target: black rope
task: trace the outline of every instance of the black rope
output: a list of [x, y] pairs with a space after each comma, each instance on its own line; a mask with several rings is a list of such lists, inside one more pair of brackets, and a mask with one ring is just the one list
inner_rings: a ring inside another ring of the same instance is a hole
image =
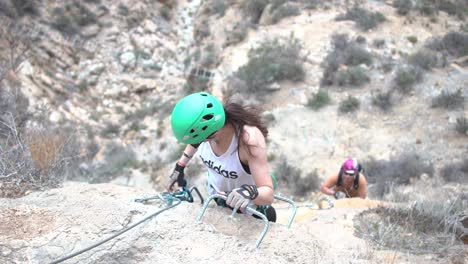
[[180, 204], [181, 200], [177, 198], [173, 197], [172, 199], [176, 201], [176, 203], [166, 207], [154, 213], [134, 224], [128, 227], [123, 229], [115, 234], [103, 240], [88, 247], [77, 252], [59, 259], [52, 262], [50, 263], [53, 264], [60, 263], [66, 260], [76, 256], [94, 248], [118, 236], [128, 231], [138, 225], [159, 214]]

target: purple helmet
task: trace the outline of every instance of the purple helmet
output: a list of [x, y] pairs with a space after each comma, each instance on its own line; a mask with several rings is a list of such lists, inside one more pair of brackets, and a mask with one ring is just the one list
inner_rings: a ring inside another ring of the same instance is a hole
[[343, 167], [343, 171], [348, 174], [357, 174], [358, 170], [358, 164], [357, 159], [353, 158], [349, 158], [344, 162]]

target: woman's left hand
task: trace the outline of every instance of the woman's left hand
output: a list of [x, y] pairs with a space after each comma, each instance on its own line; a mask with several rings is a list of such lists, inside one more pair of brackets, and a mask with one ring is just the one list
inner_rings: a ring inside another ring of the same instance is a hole
[[258, 191], [255, 185], [243, 185], [239, 188], [237, 188], [231, 191], [228, 196], [226, 202], [227, 205], [231, 207], [237, 209], [241, 209], [239, 210], [244, 211], [248, 204], [257, 197], [258, 197]]

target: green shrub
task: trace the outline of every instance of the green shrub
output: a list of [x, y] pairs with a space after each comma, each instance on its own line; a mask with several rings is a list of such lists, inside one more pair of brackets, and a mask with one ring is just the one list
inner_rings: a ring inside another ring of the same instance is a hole
[[269, 0], [270, 7], [272, 11], [276, 10], [276, 9], [285, 4], [288, 3], [288, 0]]
[[393, 8], [394, 6], [397, 10], [397, 13], [401, 15], [407, 15], [411, 10], [413, 6], [413, 5], [412, 1], [408, 0], [395, 0], [393, 3]]
[[379, 12], [371, 12], [357, 6], [355, 6], [347, 11], [346, 14], [338, 16], [336, 19], [339, 20], [350, 20], [355, 21], [359, 29], [367, 31], [374, 28], [378, 26], [378, 25], [386, 20], [383, 14]]
[[228, 46], [237, 44], [243, 41], [246, 37], [249, 29], [251, 25], [249, 22], [241, 21], [242, 22], [237, 22], [231, 30], [226, 31], [226, 40], [224, 46]]
[[212, 9], [211, 13], [214, 14], [219, 15], [217, 16], [222, 17], [224, 16], [227, 9], [229, 7], [225, 0], [215, 0], [212, 2], [211, 11]]
[[109, 138], [116, 136], [118, 136], [120, 131], [120, 125], [112, 123], [107, 123], [103, 129], [101, 130], [100, 134], [102, 137]]
[[88, 25], [97, 23], [98, 19], [95, 13], [94, 13], [85, 6], [77, 2], [72, 4], [66, 3], [65, 8], [61, 7], [55, 8], [52, 12], [54, 21], [52, 25], [63, 34], [71, 36], [78, 34], [80, 32], [80, 28]]
[[431, 162], [422, 159], [417, 153], [411, 152], [401, 153], [395, 156], [393, 156], [388, 160], [378, 160], [371, 158], [362, 162], [367, 178], [368, 183], [373, 185], [369, 189], [369, 194], [380, 199], [390, 192], [392, 187], [402, 185], [406, 185], [410, 184], [410, 179], [412, 178], [419, 179], [422, 174], [426, 174], [433, 177], [434, 172], [434, 168]]
[[315, 110], [322, 108], [330, 103], [331, 100], [327, 91], [321, 90], [319, 90], [313, 97], [308, 100], [307, 106]]
[[72, 14], [74, 20], [78, 25], [82, 27], [93, 24], [97, 23], [97, 17], [95, 13], [94, 13], [85, 6], [77, 3], [76, 5], [75, 3], [75, 8]]
[[[64, 14], [57, 14], [53, 23], [53, 27], [60, 31], [63, 34], [71, 36], [76, 35], [79, 31], [79, 27], [77, 27], [75, 23], [72, 21], [70, 17]], [[59, 12], [56, 8], [57, 13]]]
[[393, 80], [395, 84], [397, 89], [401, 92], [405, 94], [407, 94], [413, 90], [413, 86], [420, 81], [421, 81], [422, 77], [422, 72], [419, 68], [413, 67], [409, 66], [411, 67], [402, 67], [397, 70], [394, 80]]
[[418, 38], [415, 36], [409, 36], [407, 37], [408, 41], [409, 41], [413, 44], [417, 43], [418, 42]]
[[463, 95], [461, 90], [460, 89], [455, 92], [445, 91], [444, 91], [439, 95], [432, 100], [432, 107], [441, 107], [447, 109], [453, 109], [462, 108], [464, 104], [465, 99]]
[[468, 55], [468, 34], [456, 32], [449, 32], [441, 38], [436, 38], [428, 42], [427, 47], [431, 49], [436, 51], [445, 52], [456, 58], [466, 56]]
[[446, 165], [441, 169], [440, 174], [445, 181], [447, 182], [468, 183], [468, 158], [464, 158], [461, 162], [457, 162]]
[[243, 13], [252, 24], [257, 24], [259, 21], [264, 10], [269, 3], [269, 0], [243, 0], [240, 5], [240, 8]]
[[290, 37], [289, 41], [282, 43], [277, 39], [272, 40], [268, 40], [260, 44], [258, 48], [251, 49], [248, 53], [249, 62], [243, 66], [234, 74], [236, 78], [245, 82], [248, 92], [260, 92], [268, 87], [268, 85], [276, 81], [286, 80], [297, 81], [303, 80], [305, 73], [303, 68], [302, 61], [299, 55], [301, 46], [298, 40]]
[[273, 11], [272, 16], [272, 24], [274, 24], [278, 22], [285, 17], [296, 16], [300, 14], [300, 12], [299, 7], [288, 4], [284, 4], [282, 5], [281, 5]]
[[455, 128], [457, 132], [458, 132], [463, 135], [468, 135], [468, 119], [465, 117], [460, 117], [456, 119], [456, 121], [457, 123]]
[[416, 9], [422, 14], [428, 16], [434, 16], [437, 12], [437, 6], [434, 0], [420, 0], [417, 2]]
[[211, 32], [209, 21], [206, 19], [204, 19], [197, 23], [196, 23], [193, 34], [194, 34], [194, 38], [198, 41], [200, 41], [209, 36], [210, 36]]
[[339, 86], [360, 86], [370, 81], [370, 79], [367, 73], [366, 69], [360, 66], [353, 66], [342, 70], [339, 70], [336, 74], [334, 83]]
[[429, 70], [434, 67], [436, 67], [438, 63], [438, 59], [437, 54], [433, 51], [426, 49], [422, 49], [410, 55], [408, 59], [410, 64], [411, 64], [425, 70]]
[[28, 15], [26, 14], [35, 15], [39, 15], [39, 10], [36, 3], [38, 1], [32, 0], [13, 0], [15, 1], [11, 1], [11, 2], [14, 6], [18, 15], [21, 16]]
[[355, 42], [350, 41], [347, 34], [336, 34], [332, 36], [332, 40], [333, 50], [326, 56], [324, 61], [321, 65], [325, 68], [321, 82], [321, 85], [327, 86], [335, 83], [335, 77], [336, 73], [341, 65], [353, 66], [357, 66], [362, 64], [371, 65], [373, 60], [372, 55]]
[[363, 48], [357, 45], [353, 44], [347, 47], [344, 51], [344, 61], [346, 65], [351, 66], [355, 66], [363, 64], [367, 65], [371, 65], [372, 63], [372, 57], [371, 53], [367, 51]]
[[341, 113], [346, 113], [353, 112], [359, 109], [360, 105], [360, 103], [358, 99], [352, 96], [348, 96], [348, 98], [342, 101], [339, 106], [338, 111]]
[[373, 105], [378, 107], [385, 112], [389, 111], [392, 107], [393, 106], [392, 99], [392, 94], [389, 90], [389, 92], [379, 92], [375, 95], [372, 98], [372, 103]]
[[170, 20], [172, 16], [172, 12], [171, 8], [166, 5], [162, 5], [160, 9], [159, 10], [160, 15], [165, 19], [169, 21]]
[[129, 7], [122, 3], [121, 2], [118, 6], [118, 14], [123, 16], [127, 16], [130, 12]]
[[130, 29], [134, 28], [138, 26], [145, 20], [148, 15], [145, 10], [136, 10], [138, 11], [134, 11], [130, 12], [129, 16], [124, 20], [126, 20], [128, 29]]
[[377, 48], [381, 48], [385, 46], [386, 42], [385, 39], [375, 39], [372, 44]]
[[461, 0], [419, 0], [416, 5], [416, 9], [422, 14], [431, 17], [431, 19], [436, 17], [439, 11], [443, 11], [450, 15], [455, 16], [463, 20], [466, 16], [468, 12], [468, 2]]

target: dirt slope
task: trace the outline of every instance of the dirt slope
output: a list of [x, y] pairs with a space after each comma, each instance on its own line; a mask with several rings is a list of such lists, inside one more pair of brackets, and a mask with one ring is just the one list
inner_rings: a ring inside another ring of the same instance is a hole
[[[353, 235], [352, 217], [366, 208], [375, 207], [377, 202], [354, 199], [345, 201], [339, 201], [333, 209], [319, 211], [301, 207], [290, 229], [285, 226], [290, 212], [284, 204], [277, 203], [279, 219], [277, 223], [272, 223], [259, 248], [254, 247], [263, 227], [262, 221], [243, 215], [237, 215], [234, 220], [229, 218], [230, 211], [211, 205], [206, 212], [200, 224], [195, 220], [202, 206], [198, 203], [183, 203], [176, 207], [165, 212], [98, 247], [66, 261], [65, 263], [244, 263], [252, 262], [289, 263], [372, 263], [383, 259], [389, 254], [371, 249], [364, 241]], [[122, 187], [110, 184], [91, 185], [78, 183], [70, 183], [64, 188], [32, 193], [25, 197], [17, 199], [1, 199], [0, 204], [0, 263], [47, 263], [75, 252], [101, 240], [157, 211], [162, 208], [159, 203], [140, 204], [132, 201], [146, 194], [155, 194], [150, 190]], [[400, 261], [413, 263], [420, 257], [393, 253]], [[427, 257], [423, 263], [432, 263]]]

